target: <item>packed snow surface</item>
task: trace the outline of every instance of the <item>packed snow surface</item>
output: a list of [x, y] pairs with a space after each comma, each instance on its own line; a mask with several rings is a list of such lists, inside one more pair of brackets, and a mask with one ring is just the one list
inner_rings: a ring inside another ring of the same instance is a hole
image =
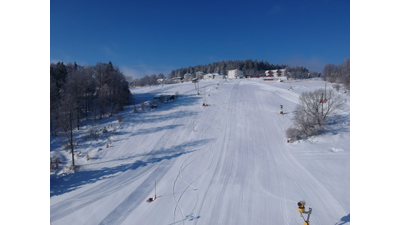
[[[194, 84], [188, 83], [130, 89], [136, 99], [137, 114], [131, 105], [121, 113], [98, 121], [96, 126], [88, 125], [76, 131], [76, 163], [80, 169], [75, 173], [69, 173], [65, 167], [71, 163], [71, 157], [63, 145], [63, 136], [51, 137], [51, 156], [61, 158], [62, 164], [50, 177], [50, 219], [52, 225], [71, 224], [125, 224], [168, 225], [173, 224], [200, 225], [227, 224], [231, 225], [262, 224], [298, 225], [304, 222], [297, 209], [297, 202], [304, 199], [307, 209], [312, 207], [311, 224], [350, 224], [350, 142], [349, 95], [341, 92], [347, 100], [345, 107], [329, 120], [327, 128], [322, 134], [305, 140], [287, 143], [285, 131], [292, 123], [292, 118], [300, 93], [326, 87], [326, 83], [320, 80], [308, 80], [289, 83], [267, 82], [255, 79], [202, 80], [199, 85], [201, 93], [197, 95]], [[157, 108], [142, 111], [140, 102], [146, 103], [158, 95], [175, 95], [179, 97], [169, 102], [159, 103]], [[156, 200], [150, 203], [145, 200], [156, 195]], [[282, 104], [284, 115], [278, 115]], [[209, 105], [202, 107], [203, 102]], [[332, 88], [328, 82], [327, 88]]]

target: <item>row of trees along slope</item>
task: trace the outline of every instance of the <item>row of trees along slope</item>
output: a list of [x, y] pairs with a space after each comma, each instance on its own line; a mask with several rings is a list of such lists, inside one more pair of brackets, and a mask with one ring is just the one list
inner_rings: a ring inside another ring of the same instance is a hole
[[328, 64], [325, 65], [322, 72], [323, 76], [322, 77], [324, 80], [332, 83], [341, 84], [348, 90], [350, 90], [350, 58], [346, 58], [340, 65]]
[[50, 66], [50, 120], [51, 134], [55, 135], [59, 132], [63, 133], [67, 138], [69, 147], [72, 153], [72, 166], [74, 166], [74, 148], [73, 131], [76, 127], [79, 131], [81, 120], [90, 118], [96, 120], [108, 115], [111, 115], [123, 109], [124, 106], [129, 104], [131, 96], [129, 85], [121, 71], [110, 63], [98, 63], [94, 66], [85, 66], [85, 67], [70, 63], [66, 64], [59, 62], [56, 64], [52, 63]]

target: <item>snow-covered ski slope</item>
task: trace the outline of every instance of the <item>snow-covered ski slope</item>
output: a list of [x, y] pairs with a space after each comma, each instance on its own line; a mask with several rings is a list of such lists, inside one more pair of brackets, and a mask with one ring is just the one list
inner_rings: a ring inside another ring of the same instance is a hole
[[[225, 224], [233, 225], [256, 224], [274, 224], [287, 225], [304, 224], [296, 205], [299, 200], [306, 200], [306, 208], [311, 207], [313, 211], [310, 218], [311, 224], [350, 224], [350, 142], [349, 97], [343, 94], [348, 100], [344, 109], [331, 120], [325, 133], [305, 141], [286, 143], [285, 131], [292, 123], [291, 118], [301, 92], [325, 87], [325, 82], [317, 80], [293, 82], [291, 91], [289, 83], [266, 82], [255, 79], [200, 81], [200, 95], [196, 95], [194, 84], [188, 83], [132, 89], [138, 101], [145, 101], [161, 94], [172, 95], [179, 91], [179, 98], [171, 102], [159, 104], [157, 109], [136, 113], [130, 107], [122, 113], [124, 118], [112, 137], [111, 147], [106, 148], [104, 142], [92, 140], [84, 141], [76, 147], [83, 154], [75, 160], [81, 169], [75, 174], [62, 174], [61, 170], [51, 176], [50, 220], [52, 225], [65, 224], [126, 224], [167, 225], [171, 224], [202, 225]], [[53, 147], [52, 154], [64, 155], [64, 160], [70, 160], [70, 156], [60, 147]], [[146, 200], [155, 195], [155, 180], [157, 184], [157, 199], [149, 204]], [[116, 117], [102, 120], [109, 125], [118, 123]], [[282, 104], [285, 115], [278, 115]], [[88, 162], [84, 156], [88, 153], [92, 158]], [[202, 103], [207, 103], [209, 107], [201, 107]]]

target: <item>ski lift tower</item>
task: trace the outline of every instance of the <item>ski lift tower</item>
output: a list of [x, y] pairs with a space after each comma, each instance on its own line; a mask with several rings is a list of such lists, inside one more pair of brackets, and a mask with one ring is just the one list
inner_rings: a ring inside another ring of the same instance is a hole
[[193, 78], [192, 81], [193, 84], [194, 82], [195, 88], [197, 95], [200, 95], [199, 84], [199, 79], [197, 78]]

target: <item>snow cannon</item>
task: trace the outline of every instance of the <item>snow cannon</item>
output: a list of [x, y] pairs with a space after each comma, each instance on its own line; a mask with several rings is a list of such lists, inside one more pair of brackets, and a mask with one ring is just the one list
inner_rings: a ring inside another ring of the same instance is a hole
[[297, 203], [298, 207], [298, 211], [301, 213], [305, 213], [305, 201], [302, 200]]
[[[305, 211], [305, 203], [306, 205], [305, 201], [302, 200], [297, 203], [298, 207], [298, 211], [300, 212], [300, 216], [302, 217], [304, 221], [303, 225], [308, 225], [310, 224], [309, 219], [312, 211], [312, 207], [311, 209], [310, 207], [308, 211]], [[307, 214], [307, 218], [304, 218], [303, 214]]]

